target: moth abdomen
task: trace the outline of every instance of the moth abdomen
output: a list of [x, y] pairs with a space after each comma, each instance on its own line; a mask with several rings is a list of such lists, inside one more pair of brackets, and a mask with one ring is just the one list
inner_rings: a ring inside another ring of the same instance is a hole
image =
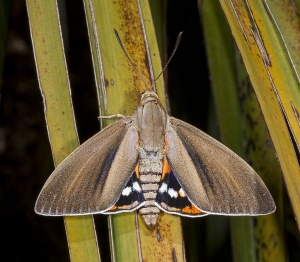
[[[145, 202], [144, 206], [140, 208], [139, 212], [142, 216], [148, 228], [151, 229], [156, 225], [157, 221], [158, 215], [161, 211], [156, 207], [155, 202], [156, 197], [158, 188], [159, 186], [158, 182], [154, 183], [145, 182], [147, 183], [145, 183], [141, 182], [142, 191], [144, 196]], [[148, 175], [140, 175], [140, 177], [146, 176]]]
[[142, 183], [142, 188], [143, 192], [156, 192], [158, 189], [158, 183], [154, 183], [149, 182], [145, 183]]
[[157, 152], [151, 152], [150, 160], [146, 154], [142, 154], [142, 158], [139, 161], [139, 177], [141, 186], [145, 201], [144, 207], [141, 207], [139, 211], [143, 218], [146, 224], [149, 229], [153, 229], [157, 222], [158, 215], [160, 211], [155, 204], [155, 200], [156, 198], [160, 180], [161, 180], [162, 170], [162, 155]]

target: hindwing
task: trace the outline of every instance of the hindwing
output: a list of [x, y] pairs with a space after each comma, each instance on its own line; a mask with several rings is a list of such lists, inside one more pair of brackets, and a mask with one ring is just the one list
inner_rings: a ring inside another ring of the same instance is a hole
[[[183, 216], [198, 217], [208, 215], [204, 213], [194, 205], [192, 204], [184, 190], [179, 183], [175, 176], [173, 172], [170, 168], [163, 168], [168, 172], [163, 173], [161, 183], [160, 181], [159, 187], [155, 201], [156, 206], [160, 208], [162, 211]], [[167, 161], [165, 161], [165, 165], [168, 165]]]
[[117, 201], [110, 209], [105, 212], [105, 214], [111, 214], [129, 211], [133, 211], [139, 208], [145, 204], [145, 201], [139, 179], [137, 177], [137, 172], [138, 174], [137, 168], [136, 168], [131, 177], [122, 191], [121, 195]]

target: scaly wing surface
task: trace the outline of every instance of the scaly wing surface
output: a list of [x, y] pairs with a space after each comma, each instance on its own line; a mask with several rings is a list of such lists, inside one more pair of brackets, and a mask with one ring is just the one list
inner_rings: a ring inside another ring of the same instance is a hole
[[130, 118], [126, 118], [118, 121], [110, 125], [91, 138], [79, 147], [62, 162], [54, 171], [48, 179], [43, 188], [37, 200], [35, 207], [35, 211], [40, 214], [57, 216], [62, 215], [80, 215], [96, 213], [102, 213], [109, 209], [116, 203], [129, 180], [137, 164], [138, 158], [138, 152], [136, 148], [138, 138], [138, 134], [136, 130], [130, 123]]
[[276, 207], [273, 199], [265, 185], [261, 179], [251, 167], [243, 160], [229, 149], [214, 139], [198, 129], [178, 119], [170, 117], [170, 125], [166, 133], [166, 140], [167, 144], [166, 155], [168, 161], [175, 176], [187, 195], [190, 201], [198, 208], [204, 212], [210, 214], [235, 215], [255, 215], [268, 214], [274, 212]]

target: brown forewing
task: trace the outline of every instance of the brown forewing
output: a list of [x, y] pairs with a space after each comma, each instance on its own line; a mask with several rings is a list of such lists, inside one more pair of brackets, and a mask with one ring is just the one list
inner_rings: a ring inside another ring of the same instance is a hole
[[[43, 188], [36, 202], [35, 211], [40, 214], [45, 215], [76, 215], [94, 213], [101, 213], [113, 205], [118, 199], [123, 187], [126, 185], [137, 163], [138, 153], [136, 149], [137, 132], [132, 130], [129, 117], [118, 121], [104, 129], [98, 133], [78, 148], [59, 165], [48, 179]], [[112, 185], [111, 188], [107, 188], [107, 184]]]
[[255, 215], [271, 213], [275, 211], [275, 204], [268, 190], [261, 179], [247, 163], [229, 149], [214, 139], [198, 129], [180, 120], [174, 118], [170, 118], [170, 126], [166, 134], [168, 146], [166, 152], [166, 156], [175, 175], [191, 201], [194, 204], [201, 210], [207, 213], [229, 215]]

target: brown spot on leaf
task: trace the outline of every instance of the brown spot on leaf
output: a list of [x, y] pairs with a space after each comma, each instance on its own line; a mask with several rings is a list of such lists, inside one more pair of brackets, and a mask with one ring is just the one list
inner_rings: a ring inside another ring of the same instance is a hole
[[174, 248], [172, 248], [172, 261], [177, 262], [176, 252]]
[[[115, 28], [119, 31], [121, 40], [123, 43], [127, 53], [130, 58], [142, 77], [145, 81], [146, 85], [150, 85], [150, 72], [148, 66], [147, 59], [144, 59], [147, 55], [144, 36], [143, 35], [143, 30], [141, 25], [140, 20], [137, 3], [136, 1], [121, 1], [117, 3], [116, 8], [121, 21], [119, 28]], [[147, 88], [141, 85], [141, 79], [135, 72], [132, 76], [132, 80], [133, 84], [137, 89], [141, 90], [145, 90]]]
[[104, 83], [105, 81], [105, 87], [107, 88], [109, 86], [109, 82], [105, 77]]

